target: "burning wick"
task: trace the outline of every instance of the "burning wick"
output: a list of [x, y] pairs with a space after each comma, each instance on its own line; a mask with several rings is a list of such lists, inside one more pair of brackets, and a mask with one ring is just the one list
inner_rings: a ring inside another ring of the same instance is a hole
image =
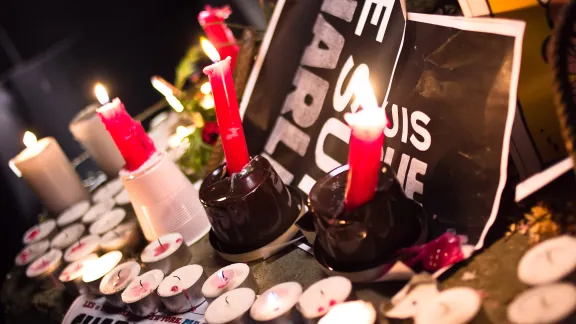
[[228, 298], [228, 296], [226, 296], [225, 301], [227, 304], [228, 305], [229, 305]]
[[178, 280], [180, 280], [182, 279], [178, 276], [172, 276], [178, 278]]

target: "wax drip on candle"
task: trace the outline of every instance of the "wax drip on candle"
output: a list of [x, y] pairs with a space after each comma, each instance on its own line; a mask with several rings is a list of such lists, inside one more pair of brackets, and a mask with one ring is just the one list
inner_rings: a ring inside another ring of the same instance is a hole
[[235, 62], [239, 51], [239, 47], [236, 43], [236, 40], [232, 32], [225, 23], [224, 20], [228, 18], [232, 11], [229, 6], [219, 7], [221, 8], [206, 6], [204, 10], [199, 13], [198, 18], [199, 23], [205, 31], [206, 35], [217, 49], [221, 57], [225, 57], [230, 56], [232, 59], [232, 68], [234, 68]]
[[[177, 292], [179, 290], [177, 285], [175, 285], [171, 287], [171, 291], [173, 292]], [[182, 279], [178, 276], [172, 276], [179, 279], [177, 280], [181, 280]], [[185, 294], [186, 296], [187, 298], [187, 294]]]
[[159, 238], [158, 240], [159, 246], [154, 249], [154, 256], [158, 256], [162, 254], [168, 250], [170, 246], [170, 243], [162, 243]]
[[38, 228], [36, 228], [30, 232], [27, 237], [27, 239], [32, 240], [36, 238], [40, 232]]

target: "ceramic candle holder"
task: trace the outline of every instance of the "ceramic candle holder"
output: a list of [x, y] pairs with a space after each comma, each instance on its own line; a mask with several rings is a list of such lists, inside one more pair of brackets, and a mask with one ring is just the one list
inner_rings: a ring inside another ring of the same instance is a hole
[[158, 286], [164, 278], [164, 275], [161, 270], [156, 269], [147, 272], [135, 278], [124, 291], [121, 295], [122, 296], [122, 300], [126, 305], [132, 314], [142, 317], [147, 316], [157, 311], [161, 304], [159, 297], [155, 291]]
[[90, 203], [88, 200], [84, 200], [73, 205], [68, 208], [59, 215], [57, 219], [57, 225], [60, 227], [64, 227], [74, 222], [83, 217], [83, 216], [90, 208]]
[[231, 176], [226, 172], [226, 163], [222, 164], [205, 178], [199, 192], [200, 199], [206, 211], [221, 250], [228, 253], [241, 253], [256, 250], [272, 242], [288, 230], [296, 221], [300, 213], [298, 197], [290, 192], [269, 162], [261, 156], [255, 156], [243, 170]]
[[226, 292], [239, 288], [247, 288], [251, 289], [256, 293], [258, 293], [259, 288], [253, 275], [248, 265], [243, 263], [235, 263], [218, 270], [208, 278], [202, 287], [202, 293], [209, 303]]
[[45, 239], [50, 239], [55, 236], [57, 232], [56, 229], [56, 221], [52, 219], [48, 219], [30, 228], [24, 233], [23, 238], [23, 243], [27, 245], [35, 243]]
[[67, 248], [74, 243], [78, 241], [85, 231], [85, 226], [81, 224], [74, 224], [65, 228], [61, 231], [52, 239], [51, 243], [51, 247], [62, 250]]
[[50, 248], [50, 244], [48, 240], [44, 240], [39, 242], [26, 246], [16, 255], [15, 262], [16, 266], [24, 266], [29, 264], [37, 259], [46, 252]]
[[98, 295], [100, 295], [100, 284], [102, 279], [105, 275], [111, 271], [122, 261], [123, 255], [120, 251], [113, 251], [102, 255], [99, 259], [85, 261], [84, 264], [85, 269], [82, 278], [82, 280], [86, 285], [91, 293]]
[[82, 280], [82, 277], [85, 269], [84, 262], [88, 260], [95, 260], [99, 257], [95, 254], [90, 254], [85, 258], [81, 260], [71, 263], [65, 267], [59, 276], [59, 280], [64, 286], [67, 292], [72, 296], [77, 296], [81, 294], [86, 293], [88, 289]]
[[[399, 250], [416, 244], [424, 240], [426, 236], [426, 220], [424, 212], [420, 205], [406, 197], [392, 169], [387, 165], [383, 163], [379, 178], [377, 191], [372, 201], [353, 210], [349, 211], [344, 210], [344, 196], [348, 171], [348, 165], [341, 166], [328, 173], [325, 177], [319, 179], [309, 193], [309, 202], [310, 212], [314, 214], [314, 222], [316, 229], [315, 257], [325, 271], [331, 274], [337, 273], [355, 273], [377, 268], [379, 273], [370, 274], [374, 276], [382, 275], [384, 270], [395, 261], [395, 253]], [[364, 278], [369, 280], [374, 278]]]
[[140, 274], [141, 266], [135, 261], [129, 261], [119, 265], [103, 277], [100, 283], [100, 292], [104, 297], [107, 303], [112, 306], [117, 308], [121, 308], [125, 306], [123, 301], [121, 295], [125, 288]]
[[148, 269], [160, 269], [164, 274], [168, 274], [181, 267], [189, 263], [192, 256], [182, 237], [179, 233], [171, 233], [161, 237], [156, 240], [151, 242], [143, 251], [141, 255], [141, 259], [146, 265]]
[[188, 265], [176, 270], [164, 278], [157, 291], [164, 306], [171, 312], [176, 313], [180, 313], [188, 311], [197, 307], [203, 303], [205, 299], [201, 291], [203, 285], [206, 280], [206, 275], [202, 267], [198, 265]]
[[298, 300], [302, 293], [302, 288], [300, 284], [296, 282], [286, 282], [277, 285], [264, 292], [261, 296], [258, 297], [252, 306], [250, 312], [251, 318], [257, 323], [277, 324], [290, 323], [304, 323], [301, 315], [294, 306], [297, 304]]
[[249, 312], [251, 307], [255, 301], [256, 295], [252, 289], [246, 288], [238, 288], [225, 293], [209, 305], [205, 313], [205, 319], [208, 324], [246, 324], [251, 323]]

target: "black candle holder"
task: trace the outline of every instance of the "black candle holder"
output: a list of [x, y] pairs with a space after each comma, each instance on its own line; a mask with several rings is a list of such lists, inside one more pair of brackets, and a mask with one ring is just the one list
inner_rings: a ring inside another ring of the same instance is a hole
[[[374, 271], [386, 271], [397, 259], [396, 251], [423, 241], [427, 235], [426, 218], [423, 208], [417, 203], [406, 197], [391, 167], [383, 162], [379, 178], [378, 188], [373, 199], [364, 205], [349, 211], [344, 209], [344, 196], [349, 166], [343, 165], [333, 170], [317, 182], [310, 192], [308, 204], [313, 217], [316, 229], [315, 254], [316, 259], [325, 270], [338, 273], [355, 273], [375, 276]], [[362, 281], [355, 277], [355, 281]]]
[[302, 209], [302, 197], [285, 185], [269, 162], [261, 156], [255, 156], [242, 171], [232, 175], [227, 174], [225, 162], [205, 178], [199, 192], [199, 198], [205, 209], [212, 227], [211, 240], [215, 239], [213, 245], [217, 244], [218, 251], [233, 254], [245, 253], [259, 249], [274, 241], [288, 231], [294, 225]]

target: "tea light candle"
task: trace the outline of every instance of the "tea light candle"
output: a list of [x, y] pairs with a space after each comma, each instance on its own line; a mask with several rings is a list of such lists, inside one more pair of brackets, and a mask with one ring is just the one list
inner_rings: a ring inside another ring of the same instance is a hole
[[96, 235], [89, 235], [81, 238], [78, 242], [73, 244], [65, 251], [64, 256], [64, 260], [67, 262], [72, 262], [80, 260], [86, 257], [90, 254], [98, 252], [100, 237]]
[[117, 204], [121, 206], [131, 203], [130, 197], [128, 191], [124, 189], [117, 195], [116, 195], [114, 199], [116, 203]]
[[292, 323], [294, 318], [299, 318], [299, 314], [294, 307], [302, 294], [302, 288], [300, 284], [296, 282], [287, 282], [276, 285], [265, 292], [253, 303], [250, 312], [251, 318], [258, 322], [277, 323]]
[[235, 263], [220, 269], [213, 274], [207, 279], [202, 288], [202, 293], [208, 301], [211, 301], [223, 294], [234, 289], [242, 287], [252, 289], [256, 294], [258, 291], [258, 286], [254, 277], [248, 265], [243, 263]]
[[58, 233], [53, 239], [51, 243], [51, 247], [57, 249], [65, 249], [74, 243], [78, 241], [85, 231], [85, 226], [81, 224], [74, 224], [67, 227]]
[[202, 267], [198, 265], [188, 265], [174, 271], [170, 275], [166, 276], [158, 288], [158, 294], [162, 302], [170, 312], [181, 313], [197, 307], [205, 301], [201, 291], [202, 286], [206, 280], [206, 275]]
[[103, 235], [100, 241], [100, 246], [103, 251], [121, 250], [126, 251], [131, 249], [138, 245], [141, 242], [142, 238], [138, 229], [138, 225], [136, 220], [133, 220], [126, 223], [118, 225], [117, 227]]
[[118, 251], [113, 251], [107, 253], [103, 255], [99, 258], [95, 260], [91, 260], [85, 261], [84, 265], [85, 269], [82, 277], [82, 281], [86, 284], [90, 292], [97, 294], [100, 294], [100, 287], [101, 279], [108, 273], [112, 270], [119, 264], [123, 257], [122, 253]]
[[376, 311], [371, 303], [363, 301], [353, 301], [335, 305], [317, 324], [340, 324], [338, 323], [346, 324], [350, 323], [361, 324], [374, 324], [376, 320]]
[[77, 203], [71, 206], [64, 211], [58, 216], [57, 220], [57, 224], [60, 228], [68, 225], [74, 222], [83, 217], [90, 208], [90, 202], [86, 200]]
[[531, 248], [521, 259], [517, 269], [519, 279], [523, 282], [529, 285], [538, 285], [550, 283], [558, 281], [572, 273], [576, 268], [576, 238], [566, 235], [547, 240]]
[[212, 302], [208, 307], [205, 313], [205, 319], [208, 324], [241, 324], [249, 322], [248, 312], [256, 299], [256, 293], [251, 288], [239, 288], [226, 292]]
[[91, 207], [85, 214], [82, 218], [82, 223], [92, 223], [98, 219], [101, 216], [112, 210], [115, 205], [115, 199], [109, 198], [98, 203]]
[[183, 242], [183, 237], [178, 233], [171, 233], [161, 237], [156, 240], [151, 242], [143, 251], [141, 255], [141, 260], [151, 269], [158, 269], [167, 274], [187, 264], [191, 260], [191, 255], [187, 247]]
[[36, 225], [27, 230], [24, 234], [23, 239], [23, 244], [30, 244], [38, 242], [44, 239], [47, 239], [53, 236], [56, 232], [56, 221], [52, 219], [49, 219]]
[[99, 203], [112, 198], [119, 192], [123, 189], [123, 185], [121, 180], [119, 177], [110, 181], [95, 191], [96, 192], [92, 195], [92, 199], [97, 203]]
[[89, 230], [91, 234], [101, 235], [111, 230], [120, 224], [124, 219], [126, 215], [126, 211], [120, 208], [116, 208], [108, 212], [103, 215], [96, 221], [90, 226]]
[[339, 276], [334, 276], [319, 281], [310, 286], [300, 297], [298, 303], [298, 307], [305, 319], [314, 319], [319, 318], [324, 315], [335, 305], [343, 302], [349, 299], [352, 293], [352, 283], [346, 278]]
[[121, 295], [122, 300], [133, 314], [139, 316], [147, 316], [157, 311], [161, 303], [158, 295], [154, 292], [163, 279], [165, 274], [160, 270], [156, 269], [147, 272], [142, 275], [135, 278], [128, 286]]
[[473, 289], [466, 287], [458, 287], [442, 291], [439, 295], [424, 306], [414, 317], [415, 324], [443, 324], [447, 323], [456, 324], [462, 324], [470, 322], [477, 314], [481, 307], [481, 299], [478, 293]]
[[518, 295], [509, 306], [507, 311], [508, 319], [513, 323], [519, 324], [544, 323], [558, 323], [573, 314], [576, 309], [576, 286], [569, 283], [554, 283], [533, 288]]
[[23, 266], [29, 264], [37, 259], [47, 251], [50, 246], [49, 240], [44, 240], [34, 244], [24, 247], [17, 255], [15, 259], [15, 264], [18, 266]]
[[79, 294], [83, 294], [87, 292], [87, 286], [83, 283], [82, 278], [85, 269], [84, 264], [85, 261], [98, 259], [98, 256], [95, 254], [90, 254], [85, 258], [74, 262], [69, 264], [62, 272], [59, 277], [60, 282], [62, 282], [67, 291], [72, 295], [75, 296]]
[[26, 271], [26, 275], [28, 278], [32, 278], [41, 280], [51, 278], [53, 282], [57, 282], [55, 274], [57, 273], [60, 268], [62, 264], [62, 252], [56, 249], [52, 249], [46, 253], [36, 260], [29, 265]]
[[120, 308], [125, 306], [121, 296], [122, 291], [140, 274], [141, 267], [137, 261], [129, 261], [119, 265], [107, 274], [104, 277], [101, 281], [99, 289], [101, 294], [103, 294], [107, 303], [115, 307]]

